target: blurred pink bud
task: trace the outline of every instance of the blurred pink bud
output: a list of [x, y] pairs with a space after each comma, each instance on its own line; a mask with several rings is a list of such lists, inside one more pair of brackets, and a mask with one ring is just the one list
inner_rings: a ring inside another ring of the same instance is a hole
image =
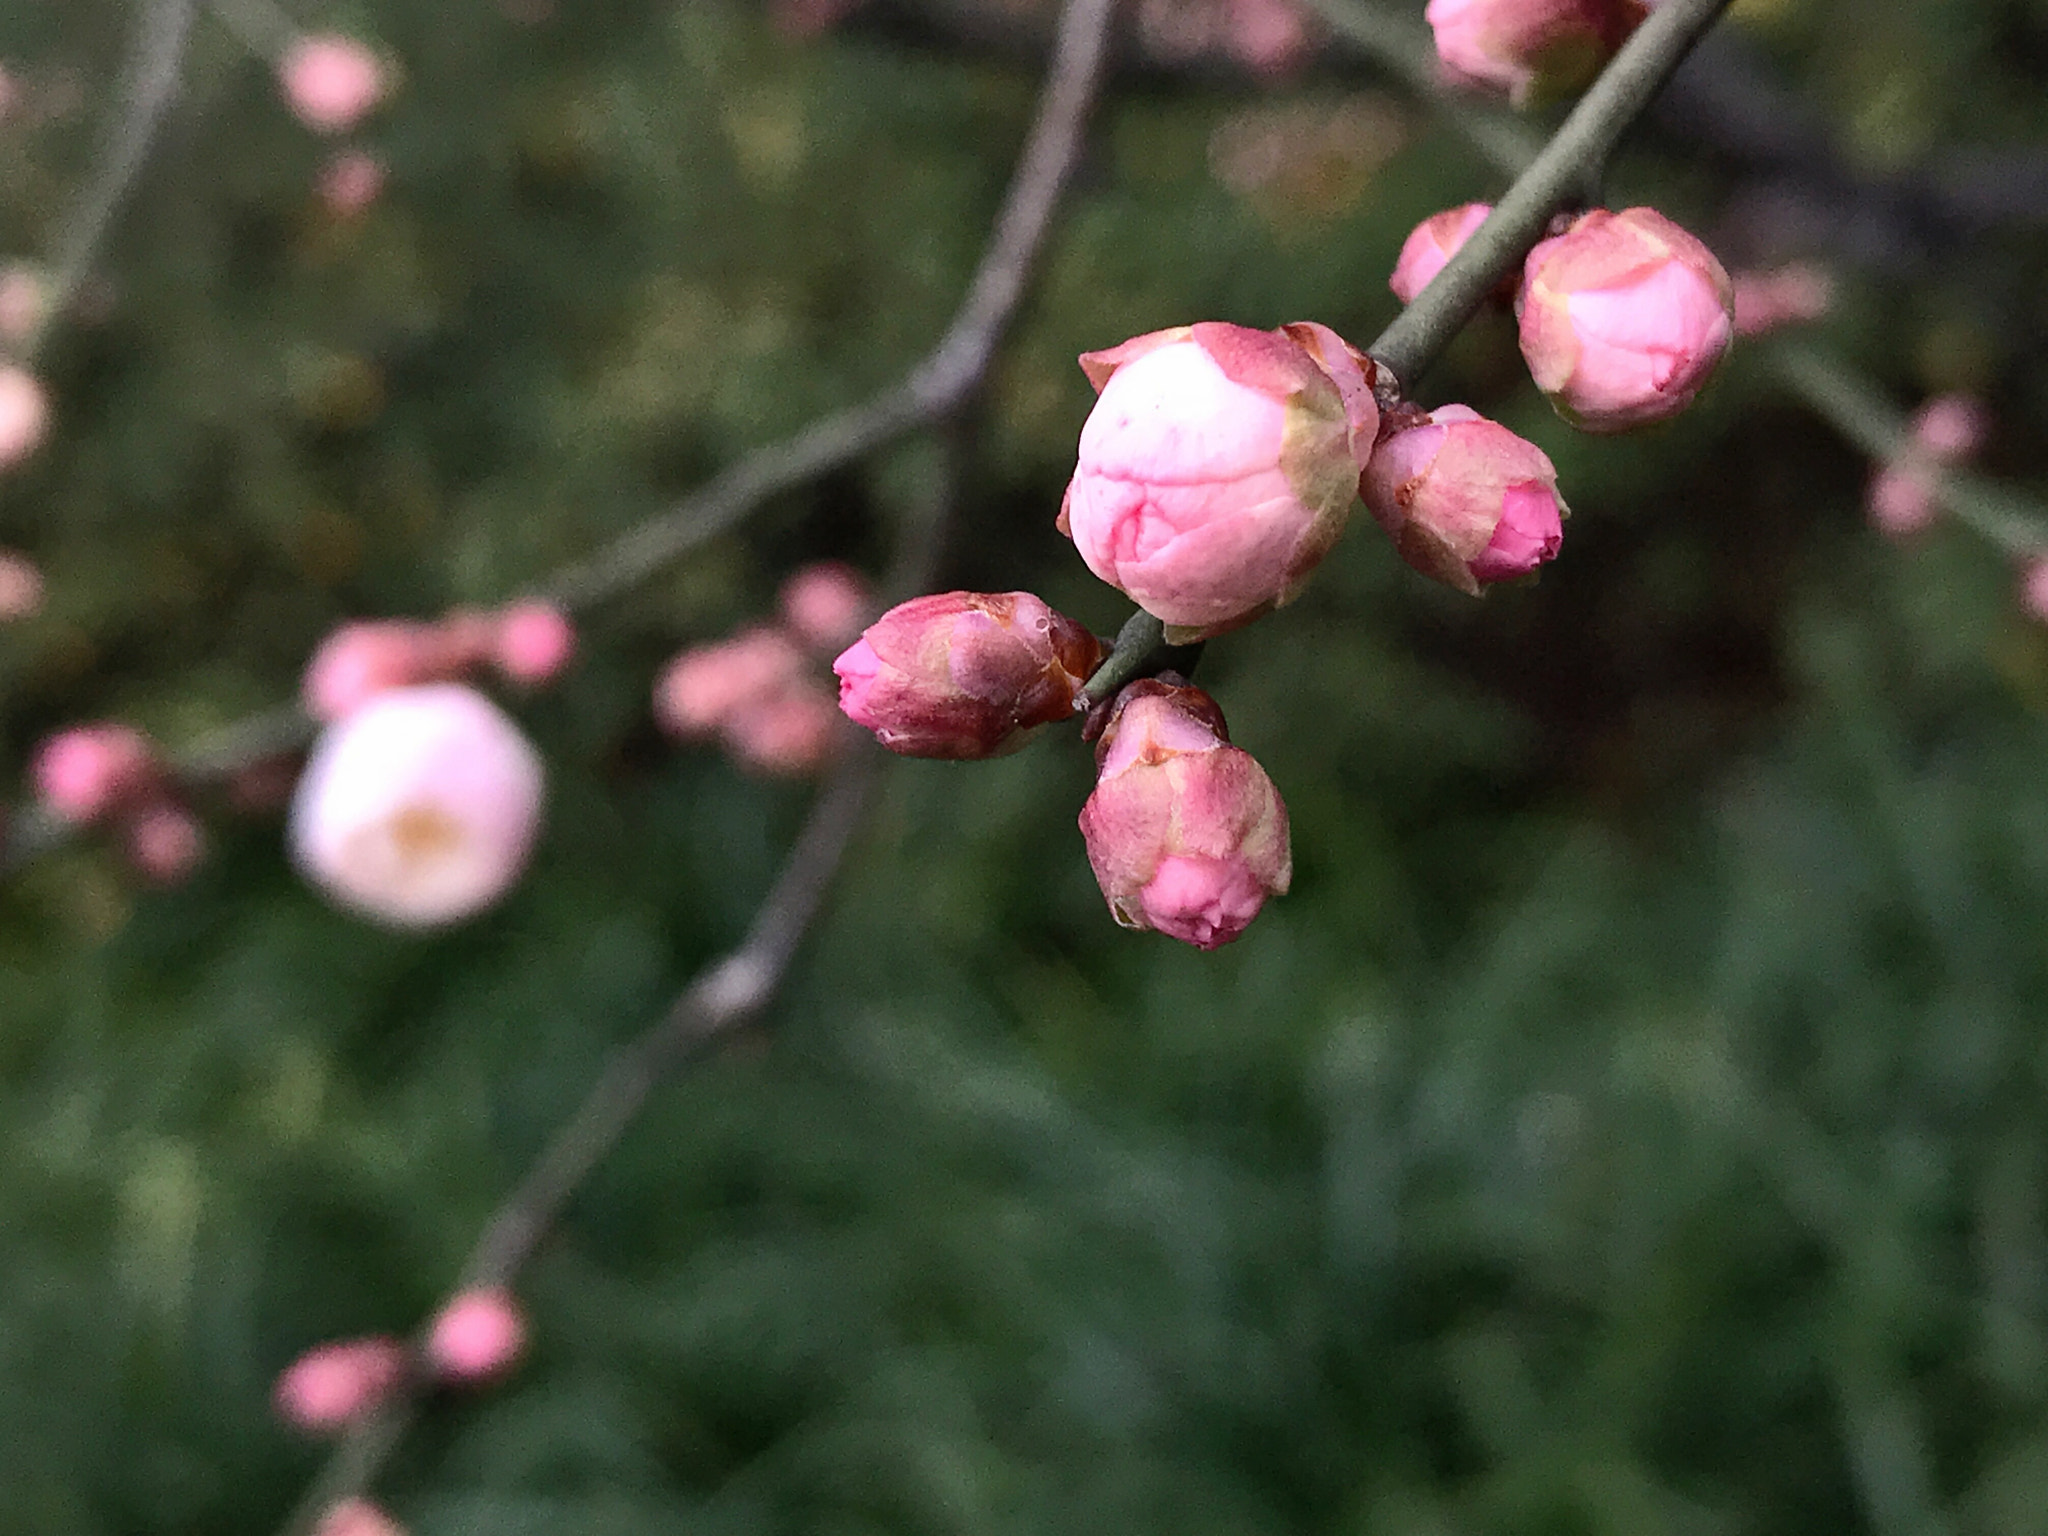
[[1304, 14], [1292, 0], [1226, 0], [1227, 9], [1225, 33], [1229, 52], [1254, 73], [1270, 75], [1282, 74], [1302, 61], [1310, 50], [1310, 36]]
[[1126, 688], [1115, 703], [1097, 747], [1098, 782], [1078, 818], [1094, 873], [1117, 922], [1128, 928], [1153, 929], [1208, 951], [1239, 937], [1270, 896], [1284, 893], [1291, 883], [1291, 854], [1286, 809], [1269, 777], [1249, 754], [1228, 744], [1227, 727], [1213, 699], [1200, 690], [1150, 678]]
[[725, 746], [742, 766], [773, 775], [798, 776], [814, 772], [830, 758], [840, 726], [832, 695], [822, 684], [805, 676], [774, 696], [743, 704], [726, 721], [720, 733]]
[[124, 839], [127, 856], [137, 871], [153, 882], [165, 885], [181, 884], [197, 867], [205, 852], [205, 834], [200, 822], [187, 808], [174, 802], [160, 801], [143, 806], [133, 814], [125, 829]]
[[18, 347], [34, 336], [43, 322], [48, 301], [48, 287], [41, 274], [28, 264], [16, 263], [0, 270], [0, 340]]
[[2022, 571], [2020, 594], [2021, 605], [2028, 616], [2048, 624], [2048, 558], [2036, 557], [2025, 564]]
[[791, 575], [780, 590], [778, 604], [781, 618], [791, 631], [812, 649], [831, 655], [859, 635], [871, 611], [873, 600], [865, 580], [847, 564], [827, 561], [804, 566]]
[[1101, 660], [1102, 648], [1094, 635], [1029, 592], [986, 594], [957, 591], [918, 597], [889, 610], [834, 662], [840, 682], [839, 708], [889, 750], [908, 756], [957, 760], [985, 759], [1017, 749], [1034, 727], [1072, 717], [1076, 693]]
[[1732, 287], [1725, 270], [1705, 246], [1670, 220], [1646, 207], [1615, 213], [1597, 209], [1580, 216], [1564, 233], [1535, 245], [1526, 260], [1519, 301], [1521, 349], [1536, 383], [1564, 418], [1588, 431], [1613, 432], [1670, 418], [1689, 405], [1726, 352], [1733, 335]]
[[304, 1353], [277, 1378], [272, 1399], [279, 1416], [297, 1428], [314, 1433], [335, 1433], [376, 1408], [403, 1379], [407, 1362], [403, 1344], [388, 1337], [366, 1337], [321, 1345]]
[[1235, 627], [1292, 599], [1344, 529], [1378, 425], [1371, 362], [1327, 327], [1301, 322], [1267, 332], [1221, 322], [1205, 322], [1138, 337], [1079, 360], [1100, 396], [1081, 432], [1077, 463], [1058, 521], [1091, 571], [1167, 623], [1175, 640], [1194, 639]]
[[1388, 286], [1404, 304], [1411, 303], [1492, 212], [1491, 204], [1469, 203], [1434, 215], [1417, 225], [1404, 242]]
[[781, 629], [759, 626], [741, 632], [725, 641], [691, 648], [676, 656], [656, 683], [654, 705], [657, 721], [673, 734], [685, 737], [714, 735], [744, 706], [781, 695], [803, 677], [807, 661], [797, 644]]
[[1887, 537], [1902, 538], [1920, 532], [1932, 524], [1938, 512], [1933, 483], [1921, 467], [1908, 462], [1880, 464], [1870, 480], [1865, 497], [1866, 512], [1874, 526]]
[[386, 180], [386, 169], [382, 159], [361, 150], [349, 149], [334, 154], [320, 172], [316, 189], [321, 202], [338, 218], [352, 218], [367, 210], [380, 195]]
[[1791, 324], [1807, 323], [1821, 318], [1833, 303], [1834, 279], [1826, 269], [1810, 263], [1797, 263], [1773, 270], [1740, 272], [1731, 276], [1734, 331], [1740, 336], [1755, 336]]
[[386, 89], [385, 70], [377, 55], [362, 42], [340, 34], [302, 36], [291, 44], [279, 62], [279, 77], [289, 109], [307, 126], [320, 133], [345, 132], [378, 104]]
[[434, 629], [424, 624], [399, 620], [352, 621], [339, 626], [318, 646], [301, 682], [301, 703], [307, 713], [320, 722], [339, 720], [384, 691], [419, 683], [438, 675], [439, 658]]
[[1927, 400], [1915, 414], [1909, 427], [1913, 444], [1943, 463], [1959, 463], [1967, 460], [1978, 451], [1989, 434], [1989, 413], [1981, 401], [1967, 394], [1947, 393]]
[[1464, 406], [1447, 405], [1429, 414], [1420, 425], [1397, 431], [1380, 444], [1360, 483], [1366, 505], [1393, 539], [1400, 556], [1419, 571], [1475, 596], [1483, 585], [1524, 575], [1557, 555], [1566, 509], [1557, 492], [1556, 472], [1549, 458], [1535, 445]]
[[1628, 0], [1429, 0], [1424, 16], [1433, 30], [1438, 59], [1455, 82], [1504, 92], [1520, 107], [1574, 92], [1589, 83], [1644, 16], [1645, 8]]
[[572, 624], [557, 606], [542, 600], [511, 604], [498, 615], [494, 640], [494, 661], [507, 680], [533, 687], [550, 681], [562, 672], [574, 655], [576, 639]]
[[155, 787], [161, 775], [152, 745], [143, 734], [127, 726], [105, 723], [65, 729], [46, 739], [36, 753], [31, 770], [39, 801], [51, 815], [76, 826], [93, 823], [132, 803]]
[[393, 927], [436, 927], [473, 915], [502, 897], [522, 872], [540, 820], [544, 781], [541, 759], [510, 719], [480, 694], [461, 684], [441, 683], [386, 690], [322, 731], [293, 799], [289, 831], [293, 855], [303, 873], [341, 906]]
[[44, 594], [44, 585], [40, 570], [25, 556], [13, 551], [0, 549], [0, 623], [30, 618], [40, 611]]
[[24, 460], [40, 446], [48, 431], [50, 414], [48, 400], [40, 383], [27, 370], [11, 365], [0, 365], [0, 468], [5, 468]]
[[427, 1360], [442, 1380], [470, 1383], [486, 1380], [507, 1371], [523, 1353], [527, 1330], [522, 1310], [509, 1292], [501, 1288], [468, 1290], [453, 1297], [432, 1322], [426, 1347]]
[[323, 1513], [314, 1529], [313, 1536], [406, 1536], [405, 1529], [373, 1502], [359, 1497], [351, 1497], [336, 1503]]

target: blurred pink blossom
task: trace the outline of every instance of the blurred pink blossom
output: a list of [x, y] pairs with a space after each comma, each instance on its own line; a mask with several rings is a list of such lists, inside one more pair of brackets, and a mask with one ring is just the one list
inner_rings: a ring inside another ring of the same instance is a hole
[[167, 885], [183, 882], [196, 869], [205, 851], [205, 833], [200, 823], [190, 810], [172, 801], [164, 800], [147, 804], [134, 813], [125, 828], [124, 843], [129, 860], [140, 873], [156, 883]]
[[40, 382], [25, 369], [12, 365], [0, 365], [0, 470], [18, 463], [35, 451], [47, 435], [50, 414], [48, 401]]
[[53, 816], [72, 825], [87, 825], [109, 816], [154, 789], [161, 774], [153, 746], [142, 733], [124, 725], [109, 722], [73, 727], [56, 733], [43, 741], [34, 757], [30, 773], [42, 806]]
[[426, 1349], [427, 1360], [443, 1380], [470, 1383], [483, 1381], [507, 1371], [523, 1352], [526, 1336], [525, 1316], [514, 1298], [501, 1287], [465, 1291], [452, 1298], [431, 1323]]
[[347, 131], [380, 102], [387, 86], [385, 70], [377, 55], [365, 43], [337, 33], [304, 36], [291, 43], [278, 64], [279, 77], [289, 109], [307, 126], [322, 134]]
[[800, 776], [817, 771], [831, 756], [839, 727], [839, 712], [831, 695], [817, 680], [806, 677], [777, 695], [743, 705], [727, 719], [720, 735], [729, 751], [740, 765], [773, 775]]
[[783, 583], [777, 599], [781, 619], [793, 633], [812, 649], [830, 656], [858, 636], [867, 622], [874, 601], [865, 580], [851, 567], [838, 561], [810, 563], [796, 571]]
[[322, 203], [339, 218], [352, 218], [366, 211], [381, 194], [386, 178], [386, 166], [379, 157], [359, 149], [347, 149], [336, 152], [320, 171], [316, 191]]
[[380, 1404], [404, 1377], [406, 1356], [404, 1346], [396, 1339], [374, 1336], [322, 1344], [304, 1353], [279, 1375], [273, 1391], [273, 1403], [280, 1417], [297, 1428], [315, 1433], [337, 1433]]
[[2048, 557], [2037, 557], [2028, 561], [2022, 571], [2020, 596], [2023, 609], [2033, 618], [2048, 624]]
[[723, 641], [684, 650], [669, 664], [655, 684], [655, 714], [658, 722], [673, 734], [685, 737], [715, 735], [742, 706], [781, 694], [802, 677], [807, 662], [799, 646], [780, 628], [757, 626]]
[[406, 1536], [405, 1529], [373, 1502], [359, 1497], [352, 1497], [338, 1502], [323, 1513], [312, 1536]]
[[339, 720], [384, 691], [425, 681], [439, 675], [440, 655], [433, 627], [406, 620], [366, 620], [343, 623], [327, 636], [315, 651], [301, 682], [301, 702], [307, 713], [320, 722]]
[[0, 549], [0, 623], [31, 618], [41, 610], [44, 594], [44, 583], [40, 571], [26, 556], [12, 550]]
[[565, 669], [573, 657], [576, 645], [575, 631], [568, 618], [552, 603], [535, 600], [511, 604], [498, 614], [492, 654], [497, 667], [509, 681], [534, 687], [552, 680]]
[[1788, 325], [1812, 322], [1824, 316], [1833, 302], [1834, 276], [1825, 268], [1813, 263], [1796, 263], [1768, 271], [1753, 270], [1734, 273], [1731, 278], [1735, 334], [1752, 337]]

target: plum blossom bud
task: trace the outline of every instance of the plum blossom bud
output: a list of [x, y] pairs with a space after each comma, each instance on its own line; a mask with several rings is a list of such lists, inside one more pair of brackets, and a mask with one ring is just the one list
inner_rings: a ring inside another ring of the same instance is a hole
[[289, 108], [305, 125], [322, 134], [345, 132], [377, 105], [386, 91], [385, 69], [375, 53], [361, 41], [338, 34], [303, 36], [292, 43], [278, 64], [279, 79]]
[[272, 1398], [278, 1415], [299, 1429], [314, 1433], [337, 1433], [378, 1406], [403, 1379], [406, 1363], [405, 1347], [394, 1338], [367, 1337], [321, 1345], [303, 1354], [277, 1378]]
[[816, 771], [831, 757], [841, 722], [830, 691], [806, 675], [775, 695], [741, 705], [726, 721], [720, 733], [723, 744], [742, 766], [776, 776], [802, 776]]
[[1865, 493], [1865, 510], [1872, 524], [1887, 537], [1897, 539], [1909, 537], [1932, 525], [1938, 513], [1934, 482], [1921, 465], [1904, 461], [1881, 463], [1873, 473]]
[[434, 627], [408, 620], [353, 621], [339, 626], [318, 646], [301, 682], [301, 703], [308, 714], [322, 722], [339, 720], [384, 691], [425, 681], [439, 674], [441, 655]]
[[1277, 789], [1250, 754], [1230, 745], [1224, 720], [1213, 699], [1199, 689], [1147, 678], [1120, 694], [1097, 745], [1098, 782], [1078, 818], [1091, 866], [1118, 924], [1157, 931], [1209, 951], [1240, 936], [1269, 896], [1285, 893], [1292, 881], [1288, 818]]
[[1456, 82], [1506, 93], [1518, 107], [1566, 95], [1587, 85], [1642, 19], [1647, 8], [1630, 0], [1430, 0], [1425, 12], [1443, 68]]
[[26, 370], [14, 365], [0, 365], [0, 470], [23, 461], [39, 447], [47, 434], [50, 414], [47, 398], [40, 383]]
[[1906, 538], [1931, 526], [1940, 511], [1937, 486], [1939, 469], [1964, 463], [1978, 451], [1989, 431], [1989, 415], [1980, 401], [1963, 394], [1946, 394], [1930, 398], [1912, 417], [1902, 449], [1896, 457], [1878, 463], [1865, 493], [1865, 509], [1874, 526], [1889, 538]]
[[386, 167], [378, 157], [360, 150], [350, 149], [337, 152], [320, 171], [315, 190], [321, 202], [337, 218], [350, 219], [366, 211], [381, 194], [386, 178]]
[[188, 808], [164, 799], [139, 808], [129, 820], [123, 834], [127, 856], [137, 871], [156, 884], [175, 885], [187, 879], [198, 865], [205, 852], [205, 835], [201, 824]]
[[1101, 645], [1089, 631], [1027, 592], [988, 594], [959, 591], [918, 597], [889, 610], [833, 663], [840, 682], [840, 709], [888, 749], [906, 756], [959, 760], [988, 758], [1019, 748], [1032, 728], [1071, 717], [1077, 692], [1102, 658]]
[[1429, 414], [1420, 425], [1396, 432], [1380, 444], [1360, 483], [1367, 506], [1391, 536], [1401, 557], [1422, 573], [1476, 596], [1482, 585], [1522, 576], [1554, 557], [1560, 547], [1566, 507], [1558, 495], [1555, 468], [1539, 447], [1462, 405], [1447, 405]]
[[0, 623], [30, 618], [40, 611], [44, 595], [44, 583], [39, 569], [26, 556], [10, 550], [0, 549]]
[[1204, 322], [1138, 337], [1080, 360], [1100, 396], [1081, 432], [1077, 463], [1058, 521], [1091, 571], [1167, 623], [1173, 640], [1192, 640], [1237, 626], [1292, 599], [1344, 529], [1379, 423], [1371, 362], [1326, 326], [1300, 322], [1269, 332], [1221, 322]]
[[406, 1536], [405, 1529], [372, 1501], [359, 1497], [352, 1497], [337, 1502], [323, 1513], [314, 1529], [313, 1536]]
[[31, 774], [40, 803], [53, 816], [71, 825], [86, 825], [103, 819], [152, 792], [162, 775], [150, 740], [133, 728], [109, 722], [66, 729], [48, 738], [35, 754]]
[[807, 660], [795, 642], [780, 629], [763, 626], [746, 630], [724, 641], [685, 650], [670, 663], [656, 684], [654, 705], [657, 721], [672, 733], [686, 738], [715, 735], [745, 706], [786, 693], [803, 674]]
[[469, 917], [502, 897], [522, 871], [540, 820], [544, 773], [537, 753], [503, 712], [466, 685], [439, 683], [387, 690], [323, 730], [297, 788], [290, 814], [289, 842], [301, 871], [341, 906], [393, 927], [432, 927]]
[[1492, 212], [1492, 205], [1474, 202], [1436, 214], [1417, 225], [1404, 242], [1388, 285], [1404, 305], [1412, 302]]
[[1580, 216], [1562, 234], [1536, 244], [1526, 259], [1518, 303], [1521, 349], [1535, 382], [1565, 419], [1591, 432], [1613, 432], [1667, 419], [1691, 402], [1725, 354], [1733, 335], [1733, 288], [1721, 264], [1701, 242], [1653, 209], [1633, 208], [1617, 214], [1598, 209]]
[[1913, 444], [1942, 463], [1963, 463], [1976, 454], [1989, 434], [1989, 414], [1981, 401], [1967, 394], [1949, 393], [1930, 398], [1915, 414], [1909, 426]]
[[431, 1323], [425, 1350], [428, 1361], [443, 1381], [478, 1382], [502, 1374], [516, 1362], [526, 1346], [526, 1326], [523, 1312], [509, 1292], [499, 1287], [468, 1290], [453, 1297]]
[[2020, 598], [2022, 609], [2031, 617], [2048, 624], [2048, 557], [2036, 557], [2026, 563], [2021, 571]]
[[808, 646], [829, 656], [845, 646], [859, 635], [870, 613], [873, 600], [866, 582], [850, 567], [837, 561], [811, 563], [794, 572], [779, 590], [778, 607], [783, 623]]
[[574, 656], [576, 634], [570, 622], [556, 605], [538, 600], [511, 604], [498, 615], [492, 640], [492, 658], [500, 672], [511, 682], [532, 686], [546, 683], [558, 675]]

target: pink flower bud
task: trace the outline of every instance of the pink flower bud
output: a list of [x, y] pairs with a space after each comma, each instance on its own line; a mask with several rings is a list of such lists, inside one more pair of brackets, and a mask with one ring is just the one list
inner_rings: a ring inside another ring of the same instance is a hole
[[335, 1504], [324, 1512], [314, 1530], [313, 1536], [406, 1536], [405, 1529], [373, 1502], [359, 1497], [351, 1497]]
[[383, 691], [415, 684], [439, 675], [439, 654], [433, 628], [405, 620], [345, 622], [320, 643], [300, 683], [302, 707], [317, 721], [340, 720]]
[[1239, 937], [1269, 896], [1285, 893], [1291, 881], [1291, 854], [1286, 809], [1270, 779], [1249, 754], [1230, 745], [1224, 720], [1213, 699], [1200, 690], [1150, 679], [1131, 685], [1118, 697], [1097, 747], [1098, 781], [1079, 817], [1092, 869], [1118, 924], [1155, 930], [1208, 951]]
[[725, 746], [742, 766], [776, 776], [801, 776], [817, 771], [831, 756], [841, 721], [830, 692], [819, 683], [805, 676], [775, 695], [741, 705], [726, 721], [720, 733]]
[[360, 150], [349, 149], [336, 153], [321, 170], [315, 191], [323, 205], [339, 219], [354, 218], [367, 210], [381, 194], [386, 178], [385, 164], [375, 156]]
[[2021, 606], [2030, 617], [2048, 624], [2048, 558], [2036, 557], [2025, 564], [2022, 571], [2020, 591]]
[[453, 1297], [432, 1322], [426, 1347], [427, 1359], [442, 1380], [469, 1383], [480, 1382], [506, 1372], [523, 1353], [526, 1337], [525, 1318], [515, 1299], [502, 1288], [468, 1290]]
[[1434, 215], [1417, 225], [1404, 242], [1388, 285], [1404, 305], [1412, 302], [1492, 212], [1491, 204], [1469, 203]]
[[33, 338], [43, 323], [48, 302], [48, 285], [37, 269], [22, 263], [15, 263], [0, 271], [0, 340], [17, 347]]
[[199, 821], [188, 808], [170, 801], [158, 801], [139, 808], [125, 827], [125, 845], [128, 858], [139, 873], [157, 884], [170, 885], [181, 883], [196, 869], [205, 852], [205, 833]]
[[654, 705], [657, 721], [671, 733], [688, 738], [716, 734], [744, 706], [782, 695], [802, 677], [807, 661], [796, 643], [782, 630], [763, 626], [746, 630], [725, 641], [686, 650], [672, 661], [656, 684]]
[[1940, 462], [1953, 464], [1966, 461], [1978, 451], [1989, 434], [1989, 414], [1982, 402], [1971, 396], [1958, 393], [1949, 393], [1934, 397], [1925, 402], [1915, 414], [1909, 427], [1913, 444]]
[[1058, 520], [1091, 570], [1167, 623], [1175, 640], [1193, 639], [1237, 626], [1292, 599], [1340, 534], [1355, 498], [1358, 472], [1369, 456], [1378, 424], [1370, 361], [1326, 327], [1302, 322], [1266, 332], [1217, 321], [1140, 336], [1080, 362], [1100, 396], [1080, 435], [1077, 465]]
[[0, 549], [0, 623], [30, 618], [40, 611], [44, 594], [44, 584], [40, 571], [27, 557], [13, 551]]
[[1644, 16], [1645, 7], [1627, 0], [1430, 0], [1424, 16], [1433, 30], [1438, 58], [1453, 81], [1506, 93], [1518, 107], [1572, 93], [1589, 83]]
[[1290, 0], [1226, 0], [1226, 35], [1229, 52], [1254, 73], [1271, 76], [1284, 73], [1302, 61], [1310, 51], [1311, 41], [1304, 13]]
[[48, 738], [37, 751], [31, 770], [39, 801], [52, 816], [73, 825], [90, 825], [137, 801], [155, 788], [161, 775], [154, 751], [146, 736], [124, 725], [105, 723], [66, 729]]
[[375, 52], [356, 39], [332, 34], [307, 36], [295, 40], [279, 62], [279, 78], [289, 109], [307, 126], [320, 133], [345, 132], [379, 103], [386, 89], [385, 71]]
[[985, 594], [957, 591], [915, 598], [888, 611], [835, 661], [842, 711], [890, 750], [906, 756], [959, 760], [987, 758], [1017, 749], [1034, 727], [1071, 717], [1077, 692], [1102, 658], [1101, 645], [1090, 632], [1028, 592]]
[[0, 470], [23, 461], [39, 447], [47, 434], [50, 414], [47, 398], [40, 383], [27, 370], [11, 365], [0, 365]]
[[272, 1398], [278, 1415], [297, 1428], [314, 1433], [335, 1433], [376, 1408], [404, 1378], [406, 1359], [404, 1345], [387, 1337], [367, 1337], [321, 1345], [303, 1354], [278, 1377]]
[[1873, 525], [1888, 538], [1904, 538], [1924, 530], [1934, 522], [1938, 512], [1933, 482], [1921, 466], [1907, 461], [1897, 461], [1880, 465], [1872, 476], [1866, 491], [1865, 509]]
[[1706, 246], [1653, 209], [1633, 208], [1618, 214], [1596, 209], [1581, 216], [1564, 233], [1535, 245], [1526, 259], [1519, 303], [1521, 349], [1535, 381], [1561, 415], [1587, 431], [1612, 432], [1670, 418], [1689, 404], [1725, 354], [1733, 335], [1732, 285], [1726, 273]]
[[1540, 448], [1463, 405], [1447, 405], [1431, 413], [1422, 424], [1395, 432], [1379, 445], [1360, 482], [1367, 507], [1394, 540], [1398, 553], [1418, 571], [1475, 596], [1483, 585], [1524, 575], [1557, 555], [1566, 508], [1558, 495], [1555, 468]]
[[850, 567], [840, 562], [818, 562], [800, 568], [782, 585], [777, 602], [783, 623], [806, 645], [825, 654], [835, 653], [859, 635], [871, 611], [873, 600], [865, 580]]
[[1760, 335], [1787, 325], [1814, 321], [1825, 315], [1833, 300], [1834, 278], [1825, 268], [1808, 263], [1796, 263], [1771, 271], [1738, 272], [1731, 275], [1734, 330], [1740, 336]]
[[293, 854], [303, 873], [343, 907], [393, 927], [433, 927], [470, 916], [502, 897], [520, 874], [539, 824], [544, 774], [536, 752], [502, 711], [466, 685], [439, 683], [384, 691], [322, 731], [293, 799], [289, 832]]
[[492, 656], [499, 670], [510, 681], [532, 687], [550, 681], [566, 667], [575, 651], [575, 632], [568, 618], [554, 605], [540, 600], [511, 604], [497, 618]]

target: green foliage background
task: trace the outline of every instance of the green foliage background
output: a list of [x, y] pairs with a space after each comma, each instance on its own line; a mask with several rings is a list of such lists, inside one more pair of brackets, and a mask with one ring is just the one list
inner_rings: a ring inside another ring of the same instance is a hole
[[[1428, 384], [1534, 435], [1558, 460], [1576, 516], [1542, 585], [1470, 603], [1408, 574], [1364, 518], [1298, 606], [1210, 648], [1202, 672], [1291, 805], [1298, 883], [1235, 947], [1208, 957], [1108, 923], [1073, 829], [1090, 764], [1070, 739], [986, 766], [899, 765], [772, 1028], [664, 1092], [528, 1277], [538, 1349], [510, 1388], [437, 1411], [384, 1491], [418, 1533], [1051, 1533], [1114, 1536], [2040, 1532], [2048, 1519], [2048, 637], [2017, 614], [2002, 559], [1954, 529], [1886, 546], [1857, 510], [1867, 466], [1743, 358], [1688, 418], [1636, 440], [1575, 439], [1528, 390], [1503, 323], [1481, 322]], [[962, 7], [887, 7], [797, 44], [741, 0], [589, 0], [523, 25], [489, 4], [371, 0], [316, 19], [373, 37], [404, 62], [404, 90], [360, 136], [393, 165], [387, 197], [360, 223], [324, 215], [309, 189], [323, 157], [231, 34], [202, 17], [185, 102], [104, 264], [105, 288], [46, 360], [59, 428], [37, 460], [0, 483], [0, 536], [45, 566], [48, 611], [0, 632], [0, 754], [12, 772], [55, 723], [113, 712], [178, 742], [289, 694], [306, 652], [336, 619], [498, 600], [806, 420], [896, 377], [942, 328], [982, 241], [1033, 98], [1033, 58], [962, 24]], [[600, 1068], [748, 919], [806, 798], [658, 737], [645, 698], [663, 656], [759, 614], [792, 564], [825, 553], [876, 568], [933, 465], [915, 442], [804, 492], [592, 620], [571, 682], [520, 707], [554, 774], [549, 828], [532, 877], [498, 912], [439, 938], [386, 936], [324, 908], [294, 881], [272, 820], [215, 817], [216, 854], [189, 888], [139, 893], [104, 849], [68, 850], [0, 891], [0, 1533], [46, 1536], [267, 1530], [317, 1463], [268, 1411], [273, 1374], [314, 1340], [417, 1322], [495, 1203]], [[1363, 342], [1392, 312], [1382, 275], [1416, 217], [1499, 188], [1463, 143], [1334, 47], [1286, 82], [1125, 60], [1079, 189], [983, 412], [947, 580], [1035, 590], [1105, 630], [1123, 612], [1050, 527], [1088, 393], [1073, 354], [1187, 318], [1323, 319]], [[1772, 0], [1733, 22], [1750, 66], [1793, 92], [1840, 155], [1804, 182], [1652, 122], [1615, 170], [1619, 198], [1656, 201], [1743, 258], [1772, 208], [1846, 276], [1826, 337], [1906, 403], [1937, 387], [1982, 390], [1999, 416], [1991, 469], [2048, 483], [2048, 250], [2022, 174], [1998, 218], [1965, 224], [1894, 194], [1922, 167], [2048, 145], [2048, 10], [2037, 0]], [[0, 57], [50, 110], [0, 124], [0, 250], [37, 251], [86, 171], [132, 6], [0, 9]], [[1233, 191], [1217, 167], [1276, 122], [1292, 148], [1261, 186]]]

